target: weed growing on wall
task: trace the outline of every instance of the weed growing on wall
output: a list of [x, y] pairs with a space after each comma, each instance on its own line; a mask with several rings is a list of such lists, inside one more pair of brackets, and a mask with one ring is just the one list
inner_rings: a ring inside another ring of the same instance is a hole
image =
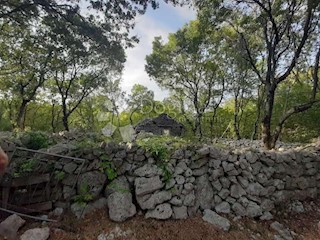
[[86, 184], [84, 184], [80, 186], [79, 193], [80, 194], [76, 195], [74, 199], [76, 203], [82, 206], [86, 206], [89, 201], [93, 200], [93, 198], [92, 194], [89, 193], [89, 186]]
[[33, 172], [36, 167], [38, 163], [38, 160], [34, 159], [29, 159], [18, 165], [13, 174], [14, 177], [20, 177], [28, 174], [29, 173]]
[[62, 181], [65, 177], [66, 173], [62, 171], [55, 171], [54, 175], [54, 179], [58, 181]]
[[168, 165], [170, 155], [174, 150], [178, 149], [187, 144], [187, 141], [183, 139], [178, 137], [164, 136], [153, 136], [146, 138], [137, 140], [137, 144], [143, 148], [147, 152], [151, 153], [153, 158], [156, 160], [157, 164], [162, 171], [163, 173], [164, 179], [162, 179], [166, 182], [169, 181], [172, 177], [172, 173], [169, 168]]
[[110, 161], [109, 157], [105, 155], [103, 155], [100, 157], [101, 163], [100, 161], [100, 166], [102, 170], [106, 175], [109, 181], [110, 181], [114, 180], [117, 176], [117, 172], [116, 171], [113, 167], [111, 162]]

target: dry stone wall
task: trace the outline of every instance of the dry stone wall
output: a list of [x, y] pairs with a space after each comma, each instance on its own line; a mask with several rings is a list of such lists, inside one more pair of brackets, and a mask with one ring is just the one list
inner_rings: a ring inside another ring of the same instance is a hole
[[[52, 199], [57, 207], [70, 207], [78, 217], [95, 208], [108, 209], [110, 218], [115, 221], [123, 221], [135, 215], [138, 211], [142, 211], [146, 218], [165, 219], [185, 219], [201, 211], [210, 209], [219, 214], [232, 214], [238, 216], [247, 216], [252, 218], [269, 219], [278, 204], [285, 203], [294, 200], [304, 200], [317, 197], [320, 189], [320, 161], [319, 152], [306, 150], [295, 151], [291, 150], [281, 152], [252, 150], [227, 151], [208, 146], [186, 146], [174, 151], [166, 161], [160, 161], [154, 158], [151, 153], [136, 145], [119, 145], [110, 143], [94, 149], [88, 148], [79, 150], [70, 144], [58, 145], [51, 147], [47, 151], [86, 159], [84, 167], [73, 161], [56, 161], [56, 168], [64, 172], [64, 177], [55, 187], [60, 194], [56, 194]], [[86, 190], [90, 197], [90, 201], [85, 207], [75, 200], [83, 193], [83, 186], [86, 186]], [[115, 179], [109, 180], [102, 163], [109, 162]]]

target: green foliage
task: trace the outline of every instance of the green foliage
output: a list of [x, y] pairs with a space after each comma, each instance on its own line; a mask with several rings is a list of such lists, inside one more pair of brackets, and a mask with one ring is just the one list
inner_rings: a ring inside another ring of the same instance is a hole
[[124, 193], [130, 193], [130, 190], [126, 189], [124, 189], [119, 186], [115, 183], [112, 183], [108, 185], [108, 188], [113, 190], [117, 192]]
[[37, 131], [35, 132], [26, 132], [22, 134], [21, 139], [21, 140], [25, 147], [30, 149], [37, 150], [44, 148], [47, 148], [49, 145], [49, 139], [48, 135], [42, 132], [37, 132]]
[[109, 181], [111, 181], [115, 179], [118, 176], [116, 171], [113, 167], [111, 162], [110, 161], [109, 157], [105, 155], [103, 155], [100, 157], [101, 163], [100, 161], [100, 166], [102, 170], [106, 175]]
[[81, 184], [79, 191], [80, 189], [79, 194], [74, 197], [75, 202], [81, 205], [85, 206], [89, 201], [93, 200], [93, 198], [92, 194], [89, 193], [89, 186], [87, 184], [83, 184], [82, 186]]
[[155, 160], [157, 161], [166, 162], [168, 161], [168, 157], [169, 153], [168, 146], [165, 140], [167, 138], [165, 137], [149, 137], [151, 138], [146, 138], [138, 140], [137, 143], [143, 148], [144, 148], [146, 152], [150, 152]]
[[65, 177], [66, 173], [65, 175], [65, 172], [61, 171], [55, 171], [54, 175], [54, 179], [58, 181], [62, 181]]
[[149, 137], [140, 139], [137, 139], [137, 144], [143, 148], [146, 152], [150, 152], [151, 153], [153, 158], [157, 161], [164, 162], [168, 162], [169, 160], [168, 158], [171, 152], [184, 146], [188, 144], [191, 144], [191, 140], [189, 139], [179, 137], [167, 136], [153, 136]]
[[164, 182], [167, 182], [171, 180], [173, 175], [173, 174], [169, 169], [166, 163], [161, 163], [160, 166], [159, 166], [162, 171], [163, 175], [163, 178]]
[[155, 159], [157, 164], [162, 171], [164, 179], [165, 182], [169, 181], [172, 177], [172, 173], [168, 167], [169, 157], [170, 154], [173, 150], [178, 149], [184, 146], [190, 142], [182, 138], [177, 137], [165, 136], [153, 136], [151, 137], [137, 140], [137, 144], [143, 148], [144, 148], [146, 152], [150, 152], [151, 153], [153, 158]]
[[18, 165], [13, 174], [14, 177], [20, 177], [28, 174], [34, 171], [38, 163], [38, 160], [34, 159], [29, 159], [25, 161]]
[[78, 150], [93, 149], [98, 147], [99, 145], [99, 143], [94, 141], [93, 139], [87, 138], [76, 142], [76, 149]]

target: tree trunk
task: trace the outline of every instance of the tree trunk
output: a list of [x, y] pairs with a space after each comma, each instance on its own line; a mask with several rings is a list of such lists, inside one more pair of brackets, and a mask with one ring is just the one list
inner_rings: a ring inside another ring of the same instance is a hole
[[63, 122], [63, 124], [65, 131], [69, 131], [69, 128], [68, 115], [64, 115], [62, 120]]
[[201, 114], [197, 114], [195, 122], [195, 132], [198, 139], [201, 140], [203, 136], [201, 122], [202, 116]]
[[263, 85], [260, 85], [258, 89], [258, 94], [257, 103], [257, 113], [255, 122], [253, 127], [253, 131], [251, 136], [251, 140], [253, 140], [257, 139], [258, 131], [261, 115], [261, 111], [264, 100], [264, 92]]
[[22, 100], [21, 105], [20, 105], [18, 114], [16, 122], [18, 128], [23, 131], [25, 127], [25, 115], [27, 107], [29, 101], [26, 100]]
[[133, 122], [133, 114], [139, 109], [137, 108], [136, 108], [132, 110], [129, 117], [130, 121], [130, 124], [133, 125], [134, 125]]
[[52, 132], [54, 133], [56, 132], [55, 119], [55, 103], [52, 103], [51, 108], [51, 122]]
[[63, 115], [62, 120], [65, 131], [69, 131], [69, 124], [68, 119], [70, 114], [69, 114], [67, 109], [66, 100], [64, 99], [63, 98], [62, 103]]
[[235, 107], [234, 116], [234, 129], [236, 136], [237, 140], [240, 140], [241, 138], [239, 126], [239, 103], [238, 94], [236, 94], [235, 98], [234, 109]]
[[262, 137], [263, 143], [265, 148], [269, 150], [274, 148], [275, 146], [275, 141], [273, 141], [272, 131], [271, 128], [271, 123], [273, 111], [274, 102], [275, 94], [275, 88], [270, 85], [266, 85], [266, 90], [265, 88], [266, 96], [265, 109], [264, 116], [262, 122]]

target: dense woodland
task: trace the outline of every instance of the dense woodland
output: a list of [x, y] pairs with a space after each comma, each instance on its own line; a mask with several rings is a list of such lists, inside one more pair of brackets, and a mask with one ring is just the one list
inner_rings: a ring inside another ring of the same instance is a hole
[[170, 34], [168, 39], [154, 38], [152, 53], [146, 57], [145, 69], [151, 79], [157, 82], [160, 87], [169, 90], [170, 96], [161, 102], [154, 99], [154, 94], [147, 86], [135, 85], [129, 93], [124, 93], [120, 87], [121, 75], [126, 58], [125, 49], [139, 44], [138, 39], [130, 34], [137, 15], [142, 14], [149, 8], [158, 8], [157, 0], [99, 0], [95, 1], [45, 0], [1, 0], [0, 15], [0, 131], [42, 131], [55, 132], [77, 128], [89, 131], [99, 131], [110, 121], [116, 126], [134, 125], [142, 119], [166, 113], [184, 124], [188, 130], [185, 137], [199, 139], [223, 137], [257, 139], [262, 139], [266, 148], [273, 148], [277, 140], [304, 142], [320, 136], [319, 79], [320, 41], [320, 2], [315, 0], [224, 0], [166, 1], [170, 4], [192, 5], [197, 11], [197, 18], [174, 33]]

